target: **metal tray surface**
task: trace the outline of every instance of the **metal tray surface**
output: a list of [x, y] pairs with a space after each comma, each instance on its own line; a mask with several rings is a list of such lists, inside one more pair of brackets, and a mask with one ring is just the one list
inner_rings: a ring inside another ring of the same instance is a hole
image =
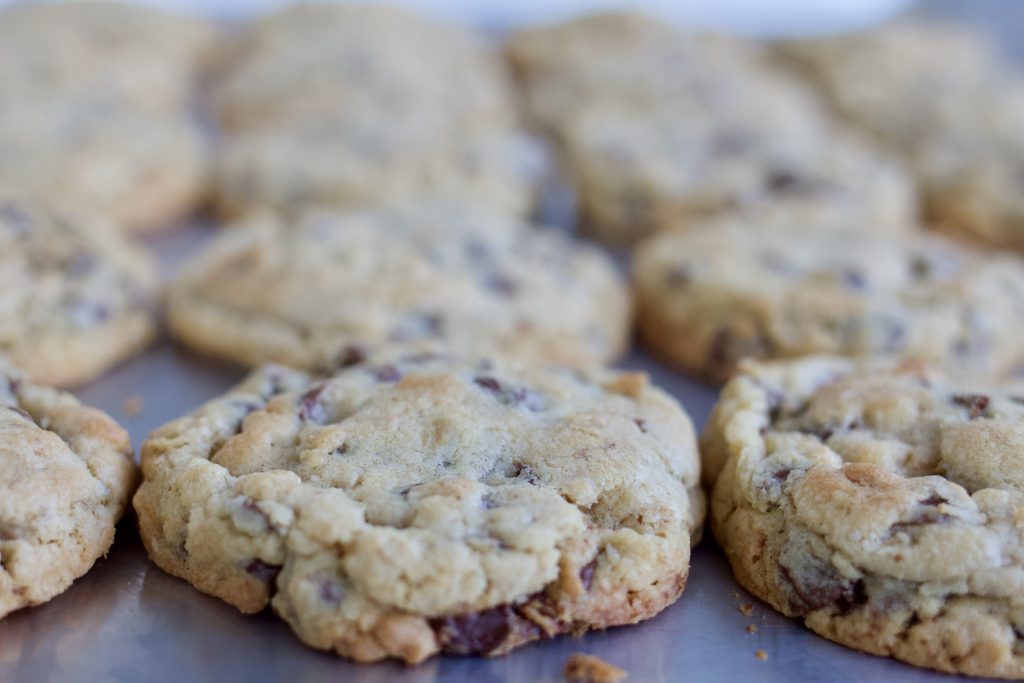
[[[656, 683], [674, 681], [791, 681], [795, 680], [937, 682], [954, 678], [850, 650], [824, 640], [750, 596], [736, 584], [726, 561], [708, 532], [693, 554], [690, 579], [682, 598], [655, 618], [638, 625], [533, 643], [501, 658], [437, 657], [413, 668], [396, 663], [361, 665], [304, 646], [281, 620], [268, 611], [251, 617], [165, 573], [148, 561], [130, 512], [120, 525], [111, 553], [62, 595], [44, 605], [16, 612], [0, 621], [0, 683], [86, 681], [109, 682], [352, 681], [356, 683], [462, 681], [477, 683], [561, 681], [565, 658], [574, 651], [595, 654], [629, 671], [629, 681]], [[76, 392], [85, 402], [107, 411], [129, 429], [136, 449], [151, 430], [225, 391], [246, 374], [241, 368], [199, 357], [165, 339], [137, 358]], [[1014, 39], [1024, 22], [1024, 2], [933, 0], [925, 11], [975, 22], [993, 32], [1021, 57], [1022, 44]], [[637, 351], [621, 365], [650, 372], [653, 380], [680, 400], [698, 426], [704, 424], [718, 391], [683, 377]], [[214, 228], [195, 226], [150, 240], [168, 276], [206, 240]], [[140, 396], [142, 411], [128, 415], [124, 400]], [[739, 610], [746, 603], [754, 607], [749, 617]]]

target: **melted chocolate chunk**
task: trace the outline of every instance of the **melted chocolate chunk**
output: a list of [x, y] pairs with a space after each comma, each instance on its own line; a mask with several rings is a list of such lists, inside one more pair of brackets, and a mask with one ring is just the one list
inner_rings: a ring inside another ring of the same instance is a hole
[[592, 588], [593, 577], [597, 563], [597, 557], [596, 557], [581, 568], [579, 572], [579, 577], [582, 585], [587, 592]]
[[401, 371], [393, 365], [388, 364], [380, 367], [374, 370], [373, 374], [376, 380], [380, 382], [387, 382], [391, 383], [400, 381], [402, 377]]
[[937, 506], [948, 503], [949, 501], [940, 495], [934, 493], [933, 495], [923, 500], [919, 501], [920, 505], [933, 506]]
[[539, 478], [533, 469], [528, 465], [518, 461], [513, 461], [505, 472], [506, 477], [523, 481], [530, 484], [535, 485], [539, 482]]
[[815, 561], [803, 567], [800, 571], [795, 571], [785, 566], [781, 566], [783, 577], [791, 585], [790, 607], [795, 613], [802, 616], [821, 609], [832, 607], [841, 613], [845, 613], [866, 602], [867, 598], [863, 582], [844, 579], [830, 566], [820, 561]]
[[810, 193], [814, 191], [816, 184], [809, 178], [802, 176], [798, 173], [789, 169], [780, 168], [769, 171], [765, 178], [765, 186], [769, 191], [774, 192], [787, 194]]
[[32, 417], [28, 412], [21, 408], [17, 406], [8, 406], [8, 410], [14, 413], [20, 417], [30, 422], [34, 423], [34, 419]]
[[245, 568], [246, 573], [263, 582], [269, 582], [273, 581], [281, 570], [280, 566], [268, 564], [257, 558], [252, 560]]
[[841, 271], [841, 279], [843, 283], [847, 288], [858, 291], [864, 291], [867, 287], [867, 282], [865, 276], [858, 270], [848, 268]]
[[693, 279], [693, 274], [691, 268], [686, 264], [674, 264], [666, 273], [665, 278], [665, 282], [669, 287], [678, 288], [685, 286], [691, 283]]
[[485, 377], [478, 377], [474, 379], [474, 383], [483, 388], [496, 393], [502, 390], [501, 384], [495, 378], [483, 376]]
[[541, 634], [541, 629], [536, 624], [522, 616], [511, 605], [502, 605], [497, 607], [471, 613], [434, 619], [429, 622], [435, 632], [442, 649], [447, 653], [464, 655], [475, 654], [488, 654], [500, 650], [506, 643], [512, 644], [532, 639]]
[[323, 404], [319, 400], [320, 396], [324, 390], [325, 385], [320, 385], [311, 389], [301, 396], [299, 400], [299, 417], [304, 420], [319, 424], [323, 424], [326, 420], [326, 416]]
[[902, 529], [944, 523], [954, 519], [952, 516], [944, 513], [937, 513], [927, 512], [912, 519], [895, 523], [889, 528], [892, 534]]
[[337, 368], [346, 368], [361, 363], [367, 359], [367, 353], [365, 349], [358, 345], [347, 345], [339, 354], [336, 363]]
[[518, 288], [512, 280], [503, 274], [497, 273], [492, 273], [484, 279], [484, 283], [485, 288], [495, 293], [505, 297], [511, 296], [516, 293]]
[[980, 394], [958, 394], [951, 397], [951, 401], [956, 405], [966, 408], [970, 419], [975, 419], [982, 416], [989, 405], [990, 399], [988, 396]]

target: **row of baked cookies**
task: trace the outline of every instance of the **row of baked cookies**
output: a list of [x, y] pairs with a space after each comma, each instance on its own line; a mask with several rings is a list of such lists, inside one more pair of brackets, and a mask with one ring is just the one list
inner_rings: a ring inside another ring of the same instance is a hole
[[611, 244], [631, 244], [653, 231], [682, 228], [723, 213], [780, 214], [818, 230], [828, 229], [836, 215], [847, 217], [839, 226], [888, 234], [914, 222], [921, 206], [925, 220], [944, 231], [994, 247], [1019, 248], [1024, 221], [1019, 188], [1024, 139], [1019, 126], [1024, 102], [1024, 81], [979, 34], [949, 25], [907, 20], [845, 36], [767, 44], [683, 31], [634, 15], [597, 15], [561, 25], [517, 32], [505, 48], [521, 84], [527, 117], [556, 140], [579, 198], [583, 228]]

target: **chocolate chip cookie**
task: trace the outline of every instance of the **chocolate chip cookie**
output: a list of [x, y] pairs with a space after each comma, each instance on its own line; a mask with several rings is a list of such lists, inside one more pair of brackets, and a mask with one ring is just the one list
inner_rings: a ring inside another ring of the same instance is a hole
[[167, 226], [188, 214], [203, 195], [205, 180], [205, 154], [202, 136], [194, 123], [186, 117], [133, 109], [105, 96], [79, 98], [58, 94], [0, 109], [0, 186], [48, 199], [59, 196], [62, 201], [106, 217], [132, 233], [148, 232]]
[[559, 25], [528, 28], [514, 32], [506, 43], [506, 56], [519, 82], [527, 116], [534, 125], [558, 135], [569, 121], [582, 110], [607, 102], [627, 105], [639, 112], [658, 107], [669, 100], [706, 101], [738, 96], [740, 90], [729, 75], [739, 69], [750, 73], [749, 84], [756, 84], [762, 77], [775, 78], [757, 64], [758, 48], [750, 42], [723, 36], [686, 32], [636, 13], [619, 12], [591, 14]]
[[67, 589], [75, 579], [83, 575], [111, 546], [118, 523], [136, 481], [136, 470], [127, 433], [103, 412], [83, 406], [71, 395], [31, 383], [0, 356], [0, 487], [4, 491], [0, 499], [0, 618], [19, 608], [44, 603]]
[[134, 108], [160, 112], [179, 111], [191, 100], [195, 73], [202, 65], [216, 35], [214, 29], [202, 20], [131, 3], [86, 1], [69, 3], [20, 3], [0, 11], [0, 100], [4, 107], [36, 97], [41, 93], [61, 92], [67, 96], [85, 97], [101, 90]]
[[303, 368], [330, 368], [347, 356], [349, 345], [436, 338], [458, 348], [482, 348], [543, 361], [582, 365], [614, 359], [625, 349], [630, 321], [628, 296], [609, 258], [594, 248], [575, 244], [561, 234], [538, 230], [487, 209], [461, 203], [430, 202], [346, 211], [310, 210], [295, 218], [262, 220], [226, 232], [188, 267], [169, 293], [168, 315], [171, 331], [184, 342], [200, 350], [249, 364], [272, 361]]
[[434, 22], [391, 7], [299, 6], [275, 14], [247, 29], [223, 59], [222, 77], [214, 92], [214, 105], [228, 133], [219, 153], [215, 185], [218, 205], [223, 214], [233, 216], [261, 209], [288, 210], [310, 204], [352, 205], [364, 202], [391, 202], [415, 196], [473, 197], [515, 214], [526, 214], [534, 203], [534, 187], [547, 166], [540, 146], [517, 129], [510, 84], [498, 54], [485, 40], [463, 29]]
[[211, 95], [215, 112], [222, 126], [229, 131], [287, 125], [302, 120], [387, 118], [396, 130], [411, 126], [445, 128], [452, 134], [473, 125], [511, 121], [514, 111], [509, 80], [498, 53], [486, 39], [464, 28], [437, 22], [395, 7], [298, 4], [261, 19], [246, 27], [221, 53], [218, 79]]
[[397, 129], [388, 117], [359, 120], [334, 119], [296, 122], [295, 126], [241, 132], [228, 136], [220, 146], [214, 169], [217, 207], [222, 215], [235, 217], [264, 210], [290, 212], [311, 205], [351, 206], [366, 203], [402, 202], [427, 197], [470, 197], [511, 214], [526, 214], [534, 204], [535, 185], [545, 170], [545, 158], [537, 143], [517, 130], [473, 130], [451, 137], [439, 136], [419, 127]]
[[155, 336], [156, 267], [147, 253], [125, 241], [109, 224], [88, 215], [10, 196], [0, 196], [0, 354], [6, 355], [35, 381], [63, 385], [79, 384], [96, 377], [112, 365], [142, 349]]
[[331, 377], [317, 379], [272, 365], [256, 372], [238, 388], [156, 431], [142, 447], [144, 482], [134, 500], [143, 539], [152, 559], [167, 571], [251, 614], [271, 606], [307, 644], [365, 662], [391, 657], [415, 664], [436, 653], [499, 655], [538, 638], [636, 622], [654, 615], [678, 598], [686, 582], [691, 542], [701, 525], [703, 507], [692, 427], [679, 405], [640, 374], [531, 368], [493, 359], [453, 356], [435, 349], [408, 347], [372, 355], [352, 354], [347, 367]]
[[1019, 182], [1024, 169], [1024, 131], [1019, 123], [1024, 117], [1024, 77], [999, 59], [983, 37], [965, 28], [946, 24], [904, 21], [857, 34], [788, 43], [778, 48], [784, 62], [792, 64], [823, 92], [839, 114], [903, 156], [920, 183], [929, 215], [943, 230], [989, 245], [1024, 250], [1024, 201]]
[[776, 213], [814, 229], [827, 230], [835, 225], [832, 216], [842, 216], [846, 225], [858, 224], [866, 231], [890, 235], [913, 223], [918, 210], [914, 186], [901, 165], [856, 136], [832, 129], [818, 109], [799, 97], [787, 98], [773, 86], [756, 95], [763, 82], [753, 81], [744, 96], [760, 102], [753, 117], [750, 105], [724, 108], [719, 112], [707, 112], [703, 106], [666, 106], [646, 114], [614, 106], [592, 107], [579, 114], [565, 130], [565, 157], [578, 198], [583, 230], [612, 245], [629, 245], [655, 231], [689, 227], [712, 216], [740, 211], [760, 219], [767, 213]]
[[951, 673], [1012, 678], [1024, 678], [1024, 549], [1021, 533], [1024, 505], [1024, 397], [1010, 390], [956, 382], [920, 364], [817, 357], [785, 362], [744, 364], [725, 388], [701, 441], [707, 479], [714, 482], [711, 506], [712, 527], [741, 584], [783, 614], [800, 618], [815, 632], [852, 648]]
[[766, 225], [764, 221], [721, 219], [688, 231], [661, 233], [642, 243], [634, 257], [633, 274], [642, 336], [651, 348], [683, 369], [717, 382], [726, 379], [737, 361], [744, 356], [771, 358], [827, 353], [855, 356], [877, 354], [918, 355], [943, 364], [956, 373], [993, 377], [1017, 370], [1024, 359], [1019, 341], [1024, 320], [1024, 266], [1017, 257], [976, 252], [935, 235], [915, 233], [897, 237], [872, 237], [859, 229], [824, 232], [786, 223]]

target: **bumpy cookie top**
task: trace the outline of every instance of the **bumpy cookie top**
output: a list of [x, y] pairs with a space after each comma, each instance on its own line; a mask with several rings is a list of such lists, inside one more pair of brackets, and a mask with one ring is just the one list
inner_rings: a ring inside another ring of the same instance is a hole
[[901, 231], [916, 215], [917, 194], [905, 172], [895, 161], [871, 147], [865, 140], [831, 126], [815, 104], [807, 100], [805, 91], [755, 83], [748, 84], [739, 100], [710, 115], [700, 103], [665, 107], [642, 115], [616, 105], [593, 107], [574, 118], [565, 133], [567, 155], [585, 211], [596, 219], [614, 222], [626, 236], [641, 237], [647, 229], [680, 227], [715, 214], [737, 210], [780, 211], [792, 215], [794, 221], [818, 222], [828, 228], [827, 212], [849, 214], [847, 222], [863, 221], [863, 229], [889, 233]]
[[329, 379], [313, 379], [274, 366], [255, 373], [236, 390], [154, 433], [143, 446], [144, 483], [135, 500], [146, 545], [159, 564], [246, 611], [259, 611], [269, 602], [307, 642], [365, 661], [392, 655], [416, 662], [437, 651], [495, 653], [542, 635], [637, 618], [674, 600], [686, 571], [691, 534], [702, 517], [700, 500], [688, 497], [699, 479], [690, 422], [674, 400], [646, 383], [646, 376], [605, 371], [537, 370], [488, 359], [456, 358], [430, 349], [408, 348], [351, 358], [354, 364]]
[[1019, 338], [1024, 319], [1024, 265], [1015, 257], [978, 253], [937, 236], [920, 233], [886, 239], [852, 231], [817, 232], [785, 223], [767, 224], [721, 220], [690, 231], [657, 234], [636, 251], [633, 270], [642, 315], [653, 331], [689, 331], [689, 340], [707, 342], [707, 365], [726, 369], [742, 356], [781, 357], [820, 353], [855, 355], [878, 353], [919, 355], [940, 361], [959, 371], [996, 375], [1015, 369], [1022, 359]]
[[298, 122], [291, 127], [238, 132], [223, 142], [215, 170], [219, 207], [229, 215], [259, 209], [290, 210], [312, 204], [348, 206], [369, 202], [394, 203], [422, 197], [469, 197], [512, 214], [525, 214], [533, 205], [536, 184], [546, 168], [546, 158], [537, 143], [518, 131], [504, 128], [472, 129], [451, 136], [414, 124], [396, 127], [391, 118], [378, 116], [348, 120], [331, 118]]
[[173, 331], [198, 347], [251, 363], [273, 360], [299, 367], [332, 367], [351, 344], [433, 338], [461, 347], [497, 349], [524, 358], [579, 364], [610, 360], [624, 349], [629, 323], [629, 299], [609, 259], [595, 249], [574, 244], [562, 234], [536, 229], [473, 205], [434, 202], [346, 211], [308, 211], [292, 220], [265, 220], [222, 235], [187, 269], [170, 293], [169, 316]]
[[295, 6], [263, 19], [246, 28], [222, 57], [222, 77], [213, 94], [220, 118], [228, 128], [291, 122], [309, 116], [348, 120], [385, 117], [396, 130], [411, 125], [456, 133], [475, 123], [510, 120], [514, 110], [509, 93], [509, 83], [498, 55], [485, 40], [462, 28], [431, 21], [401, 9], [381, 6], [351, 7], [306, 4]]
[[0, 617], [15, 609], [44, 602], [66, 589], [73, 579], [83, 574], [112, 543], [115, 523], [119, 519], [135, 482], [135, 466], [127, 433], [103, 413], [80, 405], [71, 395], [32, 384], [0, 356], [0, 487], [4, 491], [0, 499]]
[[127, 3], [109, 2], [23, 4], [0, 12], [0, 80], [3, 84], [0, 101], [6, 105], [37, 96], [40, 92], [57, 91], [86, 97], [98, 90], [123, 98], [132, 105], [158, 110], [181, 106], [189, 98], [195, 70], [216, 34], [204, 21]]
[[200, 191], [204, 173], [204, 144], [197, 126], [183, 115], [147, 112], [128, 107], [108, 94], [77, 96], [55, 92], [45, 97], [0, 108], [0, 186], [44, 197], [60, 197], [62, 202], [105, 216], [127, 229], [144, 230], [160, 227], [190, 210]]
[[722, 76], [741, 70], [750, 77], [744, 80], [746, 84], [773, 79], [759, 64], [753, 44], [721, 36], [688, 34], [638, 14], [608, 13], [590, 15], [561, 25], [521, 30], [510, 37], [505, 51], [512, 66], [523, 83], [527, 111], [536, 123], [557, 129], [579, 110], [609, 100], [631, 106], [640, 111], [673, 100], [699, 100], [712, 105], [736, 83]]
[[[1021, 643], [1024, 635], [1024, 544], [1020, 541], [1024, 507], [1024, 396], [1012, 389], [955, 382], [917, 363], [860, 362], [821, 357], [785, 363], [747, 364], [726, 388], [705, 432], [702, 451], [709, 480], [718, 479], [714, 495], [715, 525], [743, 541], [741, 528], [756, 528], [758, 524], [729, 522], [731, 515], [770, 516], [785, 526], [753, 562], [778, 562], [778, 574], [746, 569], [749, 582], [767, 592], [772, 602], [790, 614], [817, 614], [807, 623], [841, 641], [856, 640], [854, 631], [825, 629], [825, 619], [850, 618], [865, 602], [875, 611], [867, 614], [878, 642], [888, 642], [892, 633], [902, 633], [892, 653], [922, 665], [977, 674], [1019, 677], [1024, 671]], [[733, 562], [754, 556], [737, 545]], [[965, 628], [966, 640], [939, 637]]]
[[68, 384], [89, 377], [105, 355], [120, 353], [152, 334], [157, 281], [155, 265], [149, 255], [122, 239], [111, 226], [83, 215], [0, 195], [0, 350], [36, 379]]

